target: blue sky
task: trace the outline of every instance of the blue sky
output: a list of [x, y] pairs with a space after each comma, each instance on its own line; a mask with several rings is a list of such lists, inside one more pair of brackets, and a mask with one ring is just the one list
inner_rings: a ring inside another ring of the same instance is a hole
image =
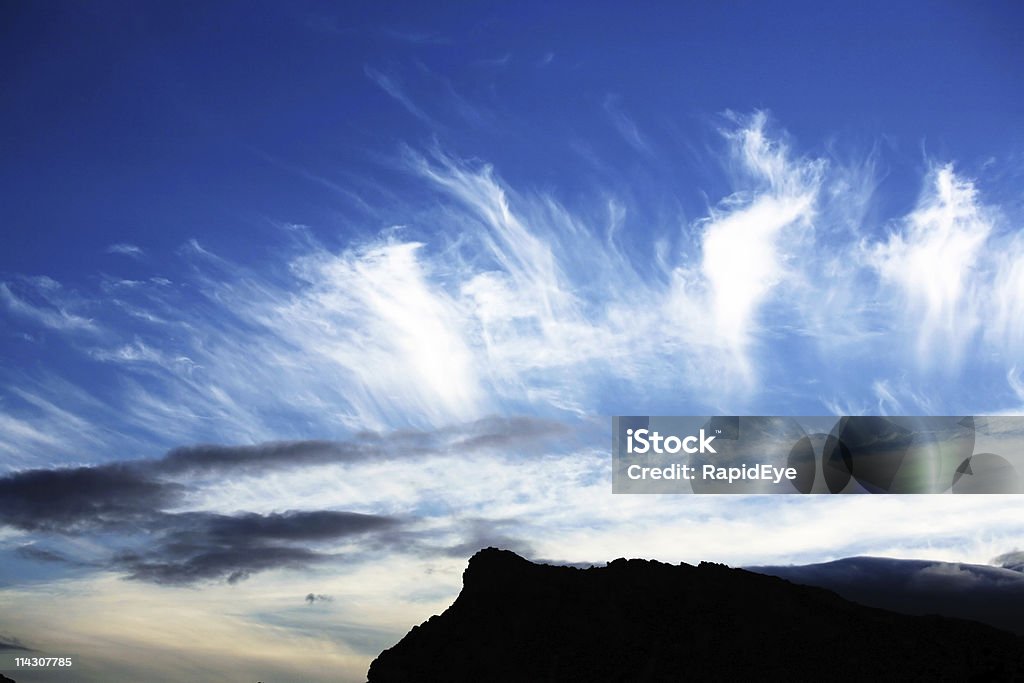
[[[24, 492], [39, 470], [80, 467], [57, 484], [96, 517], [58, 516], [30, 496], [2, 508], [0, 614], [19, 614], [22, 624], [0, 622], [0, 635], [33, 641], [53, 627], [27, 597], [46, 590], [86, 616], [120, 590], [153, 610], [185, 600], [193, 611], [175, 627], [185, 640], [196, 620], [210, 624], [204, 642], [301, 640], [298, 650], [330, 644], [334, 665], [358, 678], [377, 648], [450, 602], [472, 545], [498, 541], [538, 557], [584, 562], [624, 555], [760, 564], [817, 561], [858, 553], [983, 561], [1019, 546], [1021, 508], [1016, 499], [843, 501], [610, 496], [608, 414], [1018, 414], [1024, 407], [1024, 96], [1023, 11], [1013, 3], [858, 3], [854, 5], [719, 3], [704, 8], [617, 4], [205, 3], [9, 3], [1, 9], [0, 166], [0, 486]], [[209, 563], [211, 547], [237, 526], [262, 550], [287, 542], [278, 564]], [[71, 619], [63, 637], [83, 652], [126, 641], [126, 625], [84, 637]], [[129, 496], [123, 504], [76, 498], [81, 476]], [[282, 646], [265, 665], [307, 681], [323, 674], [286, 666], [295, 651]], [[173, 651], [138, 633], [133, 642], [174, 669]], [[185, 466], [172, 448], [231, 464]], [[167, 549], [189, 533], [204, 540], [180, 558]], [[303, 521], [334, 530], [325, 537], [292, 536]], [[694, 535], [684, 550], [675, 539], [684, 527]], [[839, 533], [819, 519], [845, 516]], [[394, 567], [392, 581], [374, 575], [378, 566]], [[308, 592], [336, 598], [304, 603]]]

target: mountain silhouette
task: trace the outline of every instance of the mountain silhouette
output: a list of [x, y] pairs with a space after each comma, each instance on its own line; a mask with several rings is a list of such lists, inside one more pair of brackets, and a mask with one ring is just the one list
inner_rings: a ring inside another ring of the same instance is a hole
[[381, 653], [369, 668], [368, 683], [418, 682], [510, 682], [734, 680], [1019, 680], [1024, 677], [1024, 638], [987, 625], [939, 616], [908, 616], [852, 603], [827, 590], [793, 584], [779, 578], [711, 563], [670, 565], [654, 561], [617, 559], [603, 567], [582, 568], [535, 564], [509, 551], [488, 548], [473, 555], [464, 573], [462, 593], [445, 612], [412, 629], [399, 643]]

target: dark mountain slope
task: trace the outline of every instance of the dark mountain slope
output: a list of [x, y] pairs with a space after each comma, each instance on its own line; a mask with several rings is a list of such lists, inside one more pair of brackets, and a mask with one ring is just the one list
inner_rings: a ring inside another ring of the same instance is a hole
[[470, 559], [461, 593], [448, 610], [417, 627], [370, 664], [369, 682], [500, 681], [857, 680], [1024, 680], [1024, 642], [1018, 636], [980, 624], [941, 617], [906, 616], [853, 604], [828, 591], [721, 565], [677, 566], [642, 560], [617, 560], [601, 568], [582, 569], [534, 564], [508, 551], [487, 548]]

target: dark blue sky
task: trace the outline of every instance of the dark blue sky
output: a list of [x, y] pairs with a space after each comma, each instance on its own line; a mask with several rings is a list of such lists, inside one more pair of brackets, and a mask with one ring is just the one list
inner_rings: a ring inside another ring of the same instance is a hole
[[[385, 172], [378, 161], [400, 142], [417, 145], [436, 137], [451, 152], [493, 162], [511, 183], [581, 193], [594, 174], [572, 150], [572, 142], [589, 144], [600, 158], [628, 175], [653, 202], [677, 196], [699, 206], [700, 192], [719, 189], [696, 173], [686, 148], [707, 143], [709, 118], [725, 110], [767, 109], [806, 147], [819, 152], [831, 141], [842, 155], [883, 145], [885, 167], [902, 186], [923, 163], [925, 154], [976, 169], [990, 157], [1021, 153], [1024, 112], [1021, 8], [1018, 3], [766, 3], [642, 4], [628, 11], [618, 3], [593, 3], [584, 8], [561, 4], [431, 3], [38, 3], [6, 3], [0, 57], [6, 65], [2, 93], [3, 160], [0, 166], [5, 242], [0, 268], [7, 272], [47, 273], [59, 279], [82, 277], [83, 254], [95, 255], [109, 243], [127, 241], [165, 252], [196, 235], [249, 257], [267, 219], [307, 223], [322, 231], [344, 231], [359, 221], [341, 195], [304, 177], [302, 171], [347, 187]], [[659, 158], [653, 163], [610, 135], [603, 105], [610, 100], [648, 134]], [[429, 120], [410, 115], [367, 77], [367, 68], [388, 76]]]

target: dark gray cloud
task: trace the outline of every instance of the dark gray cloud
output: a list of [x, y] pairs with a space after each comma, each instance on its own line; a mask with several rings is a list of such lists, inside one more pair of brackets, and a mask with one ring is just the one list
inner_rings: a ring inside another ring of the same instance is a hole
[[1024, 574], [1001, 567], [929, 561], [863, 557], [854, 557], [827, 563], [788, 567], [772, 566], [747, 567], [752, 571], [781, 577], [792, 582], [826, 588], [854, 602], [910, 614], [934, 614], [975, 620], [1024, 635]]
[[178, 502], [185, 489], [182, 484], [154, 479], [144, 468], [128, 462], [90, 467], [30, 470], [12, 473], [0, 478], [0, 523], [28, 531], [59, 531], [67, 533], [99, 528], [122, 528], [143, 525], [155, 510], [171, 506]]
[[282, 514], [259, 515], [251, 513], [237, 516], [213, 516], [208, 525], [209, 536], [227, 539], [247, 538], [252, 539], [295, 540], [325, 540], [358, 533], [393, 527], [397, 524], [394, 519], [375, 515], [330, 511], [314, 511], [310, 512], [290, 512]]
[[[198, 445], [174, 449], [159, 458], [62, 469], [40, 469], [15, 472], [0, 477], [0, 524], [29, 532], [62, 535], [117, 534], [119, 549], [106, 565], [124, 572], [128, 578], [158, 583], [181, 584], [221, 579], [234, 583], [262, 570], [285, 567], [306, 567], [333, 557], [318, 550], [317, 545], [357, 536], [364, 550], [379, 550], [400, 543], [411, 548], [418, 543], [401, 529], [402, 521], [392, 517], [331, 510], [293, 511], [265, 515], [245, 512], [229, 515], [201, 512], [176, 512], [186, 505], [190, 487], [204, 485], [202, 479], [327, 464], [345, 464], [367, 460], [420, 458], [443, 454], [469, 454], [480, 450], [501, 449], [564, 434], [568, 428], [556, 422], [531, 418], [492, 418], [431, 431], [403, 430], [388, 433], [362, 432], [347, 441], [308, 441], [274, 442], [248, 446]], [[500, 532], [500, 523], [479, 524], [470, 527], [468, 542], [448, 551], [453, 554], [471, 554], [483, 546], [498, 544], [526, 552], [529, 546]], [[37, 561], [86, 565], [52, 548], [30, 543], [17, 549], [20, 556]]]
[[333, 597], [329, 595], [309, 593], [305, 596], [304, 600], [311, 605], [317, 602], [333, 602]]
[[128, 578], [162, 584], [186, 584], [200, 581], [224, 579], [231, 585], [257, 572], [277, 568], [303, 568], [333, 557], [304, 544], [333, 541], [375, 532], [384, 533], [399, 526], [398, 520], [390, 517], [333, 511], [290, 511], [267, 515], [251, 513], [233, 516], [210, 513], [185, 513], [163, 516], [153, 530], [155, 538], [144, 552], [123, 552], [113, 557], [113, 565], [126, 572]]
[[[182, 502], [188, 489], [180, 483], [164, 480], [146, 463], [119, 463], [100, 466], [18, 472], [0, 478], [0, 523], [30, 532], [69, 535], [115, 532], [137, 549], [115, 553], [104, 566], [125, 572], [128, 578], [158, 583], [181, 584], [221, 579], [234, 583], [260, 571], [281, 567], [302, 568], [330, 557], [306, 545], [333, 541], [344, 537], [380, 533], [398, 528], [399, 521], [390, 517], [329, 510], [293, 511], [263, 515], [251, 513], [232, 515], [191, 512], [167, 512]], [[16, 550], [20, 556], [37, 561], [82, 566], [91, 566], [54, 550], [27, 543]]]
[[127, 572], [127, 578], [165, 585], [180, 585], [212, 580], [224, 579], [229, 584], [234, 584], [247, 578], [254, 573], [270, 569], [283, 568], [302, 569], [326, 559], [325, 555], [306, 548], [286, 546], [232, 546], [218, 547], [193, 543], [175, 543], [161, 546], [143, 555], [132, 553], [122, 553], [115, 558], [115, 565]]
[[0, 652], [7, 651], [33, 651], [32, 649], [26, 646], [16, 637], [0, 634]]
[[244, 470], [264, 470], [289, 467], [311, 466], [334, 463], [344, 463], [364, 459], [372, 455], [382, 455], [379, 449], [361, 443], [321, 441], [272, 442], [250, 446], [197, 445], [173, 449], [159, 460], [153, 461], [148, 466], [153, 472], [166, 475], [199, 474]]
[[448, 453], [469, 454], [485, 449], [506, 449], [536, 441], [565, 435], [570, 429], [563, 423], [531, 417], [489, 417], [467, 423], [433, 430], [400, 430], [384, 433], [368, 431], [360, 432], [349, 441], [307, 441], [271, 442], [248, 446], [196, 445], [174, 449], [158, 460], [148, 461], [146, 466], [154, 472], [164, 475], [221, 473], [229, 471], [253, 471], [333, 464], [344, 464], [372, 459], [408, 459]]

